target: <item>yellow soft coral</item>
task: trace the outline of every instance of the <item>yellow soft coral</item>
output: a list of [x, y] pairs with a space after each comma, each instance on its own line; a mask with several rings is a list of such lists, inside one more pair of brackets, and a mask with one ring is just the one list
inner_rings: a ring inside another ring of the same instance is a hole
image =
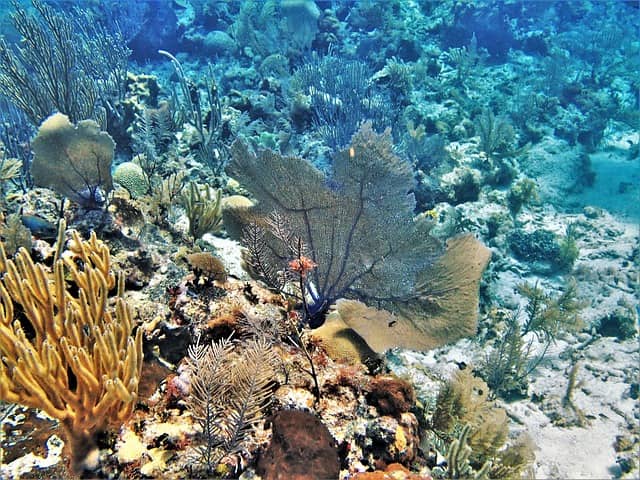
[[[88, 241], [84, 241], [73, 231], [68, 250], [55, 260], [52, 271], [40, 263], [35, 263], [25, 249], [20, 249], [13, 260], [8, 260], [0, 243], [0, 356], [0, 399], [6, 401], [40, 409], [60, 421], [66, 431], [74, 468], [78, 467], [94, 444], [95, 435], [110, 424], [124, 421], [131, 413], [136, 401], [143, 357], [141, 330], [132, 337], [133, 325], [129, 308], [122, 298], [123, 282], [117, 282], [112, 271], [108, 247], [93, 234]], [[118, 285], [115, 304], [110, 303], [109, 290]], [[77, 289], [69, 289], [68, 279]]]

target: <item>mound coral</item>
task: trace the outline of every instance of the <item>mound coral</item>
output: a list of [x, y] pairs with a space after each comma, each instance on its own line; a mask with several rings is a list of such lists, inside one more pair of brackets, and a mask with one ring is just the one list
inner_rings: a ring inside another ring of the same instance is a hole
[[149, 188], [149, 183], [142, 168], [137, 163], [131, 162], [123, 162], [116, 167], [113, 174], [113, 180], [128, 191], [133, 198], [138, 198], [146, 194]]

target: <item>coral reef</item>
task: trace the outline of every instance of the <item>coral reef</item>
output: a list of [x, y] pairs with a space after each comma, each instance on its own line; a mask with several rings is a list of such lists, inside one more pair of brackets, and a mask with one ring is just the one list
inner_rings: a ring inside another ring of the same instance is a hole
[[[638, 65], [640, 17], [634, 2], [374, 1], [253, 0], [214, 2], [175, 0], [124, 2], [20, 0], [0, 2], [0, 241], [0, 399], [0, 453], [0, 478], [337, 478], [636, 478], [638, 473], [638, 310], [640, 247], [638, 236]], [[62, 218], [71, 230], [55, 228]]]

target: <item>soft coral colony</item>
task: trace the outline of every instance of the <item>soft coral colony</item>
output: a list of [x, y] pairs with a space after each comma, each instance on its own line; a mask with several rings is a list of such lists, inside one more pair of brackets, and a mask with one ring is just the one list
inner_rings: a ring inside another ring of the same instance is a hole
[[[247, 187], [258, 201], [254, 207], [226, 208], [224, 216], [229, 232], [242, 232], [252, 270], [276, 290], [286, 291], [287, 278], [272, 273], [290, 269], [303, 276], [299, 293], [303, 298], [309, 323], [321, 324], [329, 309], [340, 299], [355, 299], [390, 310], [387, 320], [362, 322], [349, 316], [343, 318], [380, 353], [391, 347], [431, 348], [474, 332], [480, 276], [489, 259], [489, 251], [470, 235], [452, 240], [446, 249], [429, 233], [432, 223], [423, 218], [414, 219], [415, 201], [411, 192], [415, 182], [409, 164], [394, 154], [389, 133], [377, 134], [366, 123], [354, 136], [349, 147], [334, 155], [331, 179], [303, 159], [281, 156], [269, 151], [252, 154], [241, 142], [234, 143], [229, 171]], [[299, 268], [304, 262], [310, 266], [303, 271]]]
[[[0, 368], [0, 399], [40, 409], [61, 422], [65, 431], [73, 467], [80, 470], [86, 454], [95, 446], [96, 437], [112, 423], [117, 425], [129, 417], [135, 405], [142, 366], [142, 331], [135, 332], [130, 310], [123, 298], [123, 279], [117, 279], [112, 270], [108, 247], [93, 234], [87, 242], [74, 231], [68, 246], [55, 261], [51, 269], [33, 261], [29, 253], [24, 248], [17, 252], [13, 260], [8, 260], [0, 243], [0, 267], [3, 277], [0, 287], [0, 350], [2, 357]], [[117, 288], [115, 305], [109, 305], [109, 291]]]
[[[97, 475], [107, 478], [237, 476], [251, 469], [265, 478], [335, 478], [369, 470], [417, 478], [440, 475], [506, 478], [520, 473], [531, 461], [531, 446], [523, 440], [508, 446], [505, 413], [489, 402], [487, 385], [467, 372], [450, 381], [437, 398], [435, 419], [418, 403], [411, 383], [384, 372], [384, 353], [391, 348], [431, 349], [475, 333], [481, 277], [491, 252], [470, 233], [441, 240], [432, 234], [434, 215], [415, 215], [417, 181], [413, 165], [398, 154], [390, 131], [379, 132], [389, 118], [380, 98], [337, 100], [307, 84], [314, 102], [303, 109], [301, 123], [331, 137], [331, 153], [321, 160], [278, 153], [273, 135], [241, 135], [241, 114], [223, 126], [217, 85], [208, 77], [205, 90], [189, 79], [177, 58], [168, 53], [180, 85], [169, 102], [157, 104], [158, 84], [152, 76], [126, 74], [128, 52], [121, 34], [88, 24], [83, 28], [40, 0], [33, 0], [34, 14], [17, 6], [12, 20], [28, 46], [15, 49], [0, 42], [0, 82], [8, 99], [23, 111], [22, 121], [39, 127], [33, 143], [34, 158], [17, 171], [30, 202], [40, 202], [32, 184], [49, 189], [46, 197], [61, 202], [49, 212], [70, 219], [72, 230], [61, 220], [55, 238], [22, 241], [20, 222], [6, 222], [0, 247], [0, 400], [41, 410], [61, 425], [69, 464], [54, 471], [54, 475]], [[308, 82], [327, 65], [344, 65], [352, 82], [368, 81], [366, 64], [336, 61], [311, 64]], [[282, 1], [282, 11], [316, 22], [320, 15], [312, 2]], [[207, 233], [221, 231], [239, 243], [215, 257]], [[134, 164], [111, 173], [116, 148], [138, 152]], [[436, 431], [432, 449], [447, 452], [447, 463], [422, 451], [426, 430]], [[241, 243], [244, 266], [251, 276], [224, 270]], [[268, 18], [276, 2], [267, 2], [261, 11]], [[251, 24], [246, 6], [237, 14]], [[375, 122], [352, 121], [365, 113]], [[338, 31], [325, 13], [326, 29]], [[333, 125], [318, 125], [330, 116]], [[14, 207], [7, 196], [3, 206]]]

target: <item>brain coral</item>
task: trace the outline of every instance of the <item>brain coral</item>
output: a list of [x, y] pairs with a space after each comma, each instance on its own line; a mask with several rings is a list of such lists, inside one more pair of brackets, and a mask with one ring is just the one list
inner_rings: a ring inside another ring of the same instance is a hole
[[124, 162], [117, 166], [113, 175], [113, 181], [119, 184], [129, 192], [133, 198], [137, 198], [147, 193], [148, 189], [148, 182], [143, 170], [139, 165], [133, 162]]

